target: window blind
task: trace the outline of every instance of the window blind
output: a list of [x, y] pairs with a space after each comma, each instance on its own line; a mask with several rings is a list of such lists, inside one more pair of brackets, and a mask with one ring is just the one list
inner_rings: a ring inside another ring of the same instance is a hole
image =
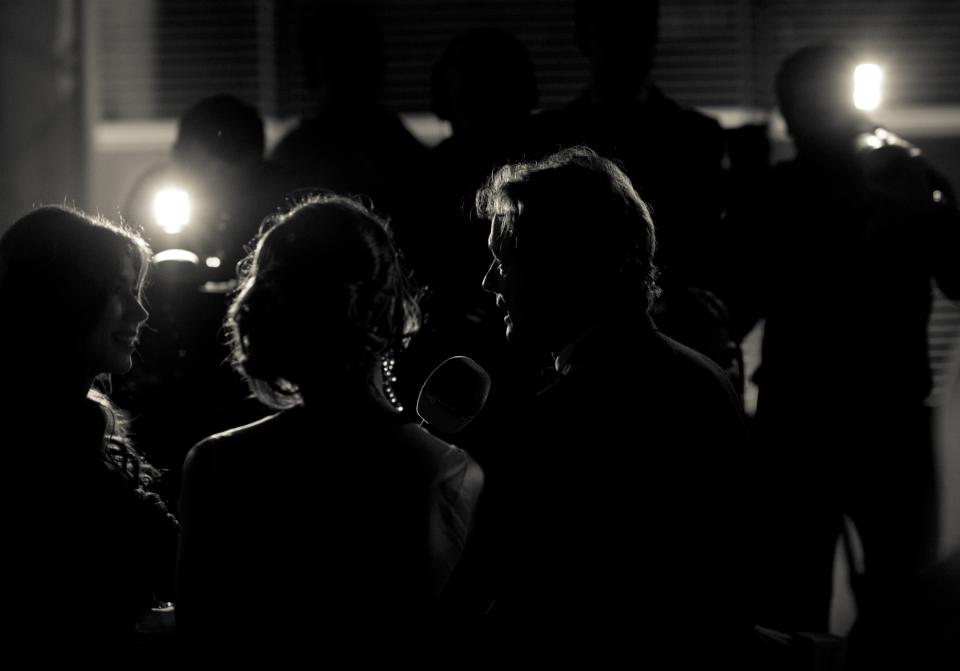
[[[662, 0], [661, 35], [654, 75], [666, 91], [681, 103], [696, 106], [772, 106], [772, 77], [781, 58], [802, 45], [827, 40], [846, 42], [887, 66], [887, 100], [890, 105], [956, 104], [960, 96], [960, 3], [948, 0]], [[97, 45], [102, 117], [109, 119], [173, 118], [198, 98], [217, 91], [238, 95], [273, 116], [295, 115], [308, 98], [298, 54], [299, 27], [311, 13], [322, 10], [324, 3], [301, 0], [99, 0], [97, 10], [102, 44]], [[367, 3], [382, 27], [387, 65], [383, 102], [403, 112], [420, 112], [429, 109], [429, 72], [448, 41], [472, 27], [495, 26], [514, 32], [527, 46], [535, 63], [543, 107], [557, 106], [573, 97], [586, 82], [586, 65], [574, 42], [571, 0], [383, 0]]]

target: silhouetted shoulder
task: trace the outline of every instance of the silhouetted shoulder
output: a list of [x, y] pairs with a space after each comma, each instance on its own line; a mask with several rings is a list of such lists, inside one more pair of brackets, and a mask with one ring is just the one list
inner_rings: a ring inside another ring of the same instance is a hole
[[270, 160], [276, 164], [283, 165], [289, 165], [304, 160], [303, 156], [319, 146], [323, 146], [331, 141], [330, 132], [320, 121], [308, 119], [299, 122], [296, 126], [280, 139], [270, 155]]
[[665, 96], [658, 89], [652, 95], [654, 99], [652, 103], [660, 116], [674, 119], [677, 126], [684, 126], [693, 131], [708, 135], [720, 136], [723, 129], [717, 120], [693, 108], [683, 106]]
[[341, 423], [331, 416], [328, 421], [315, 421], [299, 409], [268, 416], [255, 422], [210, 436], [192, 448], [185, 461], [185, 470], [212, 468], [220, 472], [225, 464], [253, 464], [261, 461], [265, 453], [282, 449], [286, 457], [294, 456], [314, 465], [317, 461], [335, 464], [343, 459], [360, 460], [367, 458], [385, 457], [419, 473], [421, 478], [435, 486], [444, 482], [478, 489], [482, 487], [483, 475], [473, 459], [464, 451], [434, 436], [419, 426], [387, 413], [364, 417], [341, 417]]
[[650, 110], [649, 114], [652, 121], [650, 128], [668, 140], [668, 144], [684, 153], [676, 158], [683, 164], [691, 167], [691, 162], [709, 161], [706, 167], [718, 171], [725, 147], [725, 140], [722, 127], [717, 120], [693, 108], [682, 106], [654, 87], [651, 91], [647, 105]]
[[574, 425], [583, 415], [605, 417], [602, 429], [590, 423], [591, 431], [603, 431], [633, 441], [637, 418], [642, 417], [645, 444], [684, 445], [692, 442], [725, 443], [737, 450], [735, 443], [746, 438], [746, 426], [740, 399], [728, 378], [716, 364], [705, 356], [669, 338], [657, 330], [647, 318], [608, 324], [583, 339], [569, 359], [570, 372], [540, 395], [553, 422]]
[[704, 385], [733, 392], [733, 388], [724, 372], [708, 357], [676, 341], [659, 331], [648, 317], [640, 319], [628, 319], [619, 323], [615, 322], [599, 328], [580, 343], [571, 359], [572, 366], [611, 377], [629, 377], [632, 373], [642, 385], [634, 384], [635, 388], [651, 387], [658, 390], [694, 382], [696, 390]]
[[282, 413], [276, 413], [242, 426], [232, 428], [210, 436], [196, 445], [194, 449], [212, 450], [224, 445], [243, 444], [249, 442], [255, 442], [269, 436], [277, 427]]
[[728, 377], [718, 365], [707, 356], [667, 336], [659, 331], [655, 331], [653, 339], [657, 346], [669, 359], [668, 367], [679, 373], [685, 373], [693, 378], [702, 380], [706, 383], [724, 387], [730, 386]]
[[612, 134], [622, 134], [617, 140], [617, 144], [632, 144], [637, 134], [656, 134], [688, 141], [692, 144], [705, 141], [722, 144], [723, 132], [720, 123], [715, 119], [693, 108], [682, 106], [662, 93], [658, 88], [652, 86], [646, 99], [627, 101], [615, 104], [599, 104], [592, 101], [586, 93], [559, 108], [535, 114], [531, 119], [536, 135], [541, 139], [553, 140], [566, 144], [579, 141], [590, 142], [592, 138], [607, 139]]
[[454, 481], [479, 493], [483, 483], [483, 474], [478, 465], [467, 452], [436, 437], [418, 425], [411, 423], [405, 423], [396, 426], [397, 441], [407, 446], [412, 454], [432, 473], [435, 482]]
[[184, 463], [184, 471], [191, 470], [214, 461], [224, 452], [228, 453], [241, 451], [247, 448], [256, 448], [262, 445], [264, 440], [271, 436], [279, 414], [274, 414], [246, 425], [234, 428], [209, 436], [193, 446], [188, 453]]
[[296, 164], [303, 162], [311, 163], [318, 160], [312, 153], [342, 146], [352, 142], [359, 148], [380, 154], [393, 150], [423, 154], [428, 151], [408, 130], [398, 115], [385, 109], [377, 108], [373, 110], [363, 110], [348, 116], [329, 114], [302, 120], [278, 142], [271, 154], [271, 159], [281, 165]]

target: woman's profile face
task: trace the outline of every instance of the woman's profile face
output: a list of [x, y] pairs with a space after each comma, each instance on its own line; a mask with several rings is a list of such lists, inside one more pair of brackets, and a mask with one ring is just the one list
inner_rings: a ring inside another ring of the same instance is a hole
[[91, 374], [111, 373], [120, 374], [128, 372], [132, 366], [132, 355], [138, 342], [140, 326], [147, 320], [148, 313], [141, 302], [140, 287], [133, 263], [130, 258], [124, 258], [123, 265], [111, 289], [98, 321], [88, 339], [84, 353], [86, 368]]

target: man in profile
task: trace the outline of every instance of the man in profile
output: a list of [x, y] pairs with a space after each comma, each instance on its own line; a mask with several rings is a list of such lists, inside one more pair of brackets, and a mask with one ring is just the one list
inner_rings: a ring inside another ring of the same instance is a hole
[[496, 520], [496, 578], [489, 619], [495, 641], [542, 658], [670, 659], [678, 669], [707, 660], [739, 659], [752, 627], [745, 564], [748, 558], [742, 500], [748, 478], [744, 466], [745, 427], [739, 399], [723, 372], [706, 358], [658, 333], [647, 313], [656, 292], [655, 237], [650, 212], [622, 171], [612, 162], [585, 148], [574, 146], [538, 161], [501, 167], [477, 195], [478, 211], [492, 222], [489, 245], [493, 261], [482, 283], [505, 312], [507, 340], [523, 349], [553, 354], [556, 377], [513, 422], [497, 463], [490, 463], [488, 515]]

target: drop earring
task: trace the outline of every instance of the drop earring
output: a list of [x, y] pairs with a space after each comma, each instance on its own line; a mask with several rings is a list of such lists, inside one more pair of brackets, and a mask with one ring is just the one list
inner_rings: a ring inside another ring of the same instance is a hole
[[397, 378], [394, 373], [396, 363], [394, 358], [390, 356], [384, 356], [381, 360], [381, 367], [383, 384], [382, 385], [383, 392], [390, 402], [399, 412], [403, 412], [404, 408], [400, 403], [392, 383], [397, 383]]

